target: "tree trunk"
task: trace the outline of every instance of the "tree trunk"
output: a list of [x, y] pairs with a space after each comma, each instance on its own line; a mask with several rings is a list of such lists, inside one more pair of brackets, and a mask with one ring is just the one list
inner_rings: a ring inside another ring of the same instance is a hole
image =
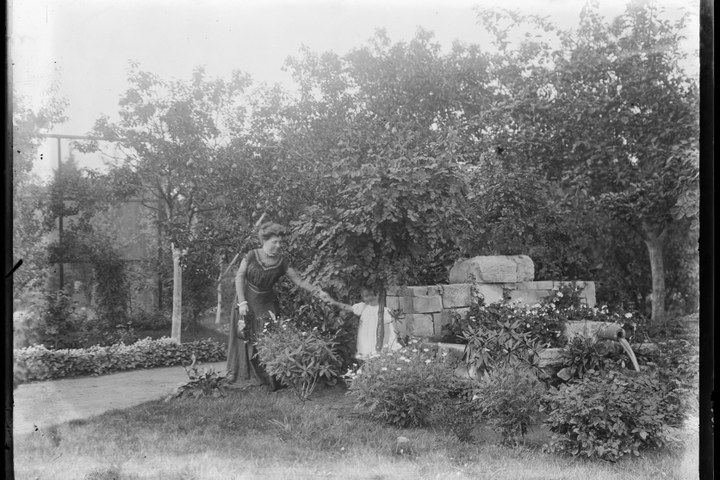
[[182, 254], [180, 249], [176, 247], [173, 242], [171, 245], [173, 260], [173, 292], [172, 315], [172, 322], [171, 337], [176, 343], [181, 344], [182, 311], [182, 268], [180, 262], [181, 256]]
[[651, 318], [652, 325], [662, 325], [666, 322], [665, 300], [666, 294], [664, 264], [663, 251], [663, 243], [665, 235], [665, 229], [659, 233], [649, 228], [644, 229], [645, 236], [644, 241], [647, 247], [649, 255], [651, 270], [652, 285], [651, 304], [652, 309]]
[[384, 283], [381, 283], [378, 289], [378, 323], [376, 333], [376, 351], [379, 352], [382, 350], [384, 337], [384, 315], [386, 300], [386, 293]]
[[217, 282], [217, 303], [215, 324], [221, 324], [222, 299], [222, 291], [223, 269], [223, 259], [222, 254], [219, 258], [219, 274]]

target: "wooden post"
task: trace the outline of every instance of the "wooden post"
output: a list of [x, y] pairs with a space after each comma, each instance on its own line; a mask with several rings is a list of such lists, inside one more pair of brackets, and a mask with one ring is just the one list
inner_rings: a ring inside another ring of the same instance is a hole
[[173, 292], [172, 315], [172, 322], [171, 337], [177, 344], [181, 344], [182, 309], [182, 269], [180, 264], [181, 252], [172, 242], [171, 246], [173, 259]]

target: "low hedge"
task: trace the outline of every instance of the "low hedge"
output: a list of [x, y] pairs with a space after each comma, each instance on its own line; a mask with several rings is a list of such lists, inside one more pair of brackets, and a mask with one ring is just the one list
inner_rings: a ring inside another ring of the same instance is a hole
[[148, 337], [129, 345], [120, 343], [108, 346], [95, 346], [83, 349], [64, 349], [52, 350], [40, 345], [14, 350], [14, 380], [16, 385], [22, 383], [33, 381], [55, 379], [76, 376], [92, 376], [125, 370], [183, 365], [190, 363], [192, 353], [198, 361], [212, 362], [226, 360], [226, 346], [211, 339], [202, 340], [184, 344], [178, 344], [168, 338], [154, 340]]

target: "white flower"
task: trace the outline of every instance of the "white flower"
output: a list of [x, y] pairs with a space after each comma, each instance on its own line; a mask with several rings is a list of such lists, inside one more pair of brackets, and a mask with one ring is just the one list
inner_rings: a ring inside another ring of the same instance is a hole
[[531, 307], [534, 309], [540, 308], [542, 306], [538, 303], [535, 304]]
[[427, 364], [431, 363], [431, 360], [430, 359], [426, 359], [425, 362]]
[[382, 371], [387, 371], [387, 368], [386, 367], [382, 367], [381, 370]]
[[401, 371], [403, 369], [401, 367], [397, 367], [396, 369], [397, 371]]
[[559, 297], [563, 297], [563, 293], [558, 291], [557, 296]]
[[417, 353], [418, 351], [418, 350], [414, 348], [411, 350], [413, 353]]
[[429, 349], [428, 348], [424, 348], [423, 351], [425, 352], [429, 352]]
[[629, 312], [625, 314], [625, 318], [629, 318], [628, 319], [632, 317], [632, 313]]

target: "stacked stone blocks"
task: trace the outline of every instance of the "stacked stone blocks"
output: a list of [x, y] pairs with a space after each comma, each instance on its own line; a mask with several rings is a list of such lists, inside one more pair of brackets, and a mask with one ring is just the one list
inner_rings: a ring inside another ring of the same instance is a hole
[[475, 282], [460, 282], [443, 285], [394, 287], [388, 288], [386, 303], [388, 308], [402, 312], [402, 316], [398, 324], [398, 331], [401, 336], [408, 335], [427, 338], [440, 336], [443, 326], [450, 324], [455, 316], [462, 316], [468, 312], [473, 300], [474, 291], [483, 297], [487, 305], [505, 300], [515, 301], [525, 305], [533, 305], [549, 295], [554, 289], [567, 284], [573, 284], [582, 288], [581, 297], [586, 305], [595, 307], [595, 287], [593, 282], [583, 281], [532, 281], [534, 267], [530, 258], [526, 256], [514, 256], [510, 257], [479, 257], [456, 263], [450, 273], [450, 280], [471, 276], [475, 278]]

